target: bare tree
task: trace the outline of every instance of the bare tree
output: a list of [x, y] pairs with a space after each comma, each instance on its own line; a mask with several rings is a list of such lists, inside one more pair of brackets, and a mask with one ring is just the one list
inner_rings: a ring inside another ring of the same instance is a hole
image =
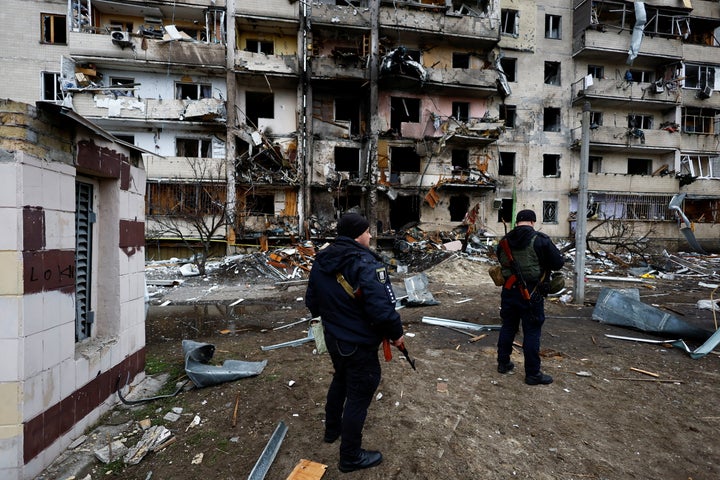
[[206, 263], [212, 249], [212, 243], [220, 239], [225, 240], [224, 229], [229, 223], [225, 169], [221, 159], [203, 158], [184, 158], [185, 163], [179, 165], [175, 176], [168, 181], [148, 184], [148, 211], [148, 238], [161, 241], [172, 239], [178, 240], [192, 253], [191, 260], [202, 276], [206, 273]]
[[[652, 238], [656, 230], [651, 226], [640, 234], [637, 222], [628, 219], [606, 218], [600, 222], [588, 231], [586, 239], [586, 248], [588, 252], [594, 256], [598, 256], [597, 252], [593, 249], [593, 245], [610, 250], [614, 254], [627, 253], [634, 255], [638, 255], [644, 259], [650, 244], [649, 238]], [[575, 241], [564, 247], [561, 251], [565, 252], [575, 248]]]

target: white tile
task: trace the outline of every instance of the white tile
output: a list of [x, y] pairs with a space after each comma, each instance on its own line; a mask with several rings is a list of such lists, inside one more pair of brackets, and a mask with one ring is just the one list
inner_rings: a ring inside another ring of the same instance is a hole
[[57, 209], [61, 202], [61, 197], [60, 188], [62, 175], [57, 172], [50, 169], [45, 169], [42, 174], [43, 190], [43, 200], [42, 205], [49, 209]]
[[20, 222], [22, 222], [22, 211], [16, 208], [8, 207], [0, 207], [0, 225], [2, 225], [2, 233], [0, 236], [0, 250], [21, 250], [22, 239], [21, 235], [22, 229]]
[[22, 340], [17, 338], [15, 339], [0, 339], [0, 351], [3, 359], [0, 363], [0, 382], [15, 382], [20, 380], [20, 367], [21, 351], [20, 347]]
[[22, 374], [25, 379], [39, 375], [42, 370], [43, 346], [43, 336], [41, 332], [26, 336], [25, 335], [23, 347], [24, 365]]
[[74, 359], [75, 345], [75, 322], [73, 321], [64, 323], [58, 327], [60, 331], [59, 341], [60, 345], [60, 357], [61, 361], [68, 359]]
[[43, 370], [47, 370], [59, 366], [62, 360], [63, 360], [60, 355], [61, 347], [61, 327], [54, 327], [54, 328], [46, 330], [42, 332], [43, 338]]
[[43, 198], [42, 169], [29, 165], [22, 165], [22, 180], [20, 189], [21, 199], [21, 204], [26, 205], [45, 206], [41, 203]]
[[23, 412], [22, 410], [23, 421], [28, 421], [36, 416], [44, 410], [43, 403], [43, 379], [42, 374], [38, 373], [24, 380], [22, 389], [23, 405]]
[[45, 410], [59, 402], [62, 399], [61, 394], [61, 390], [60, 373], [61, 369], [59, 364], [51, 368], [42, 372], [43, 382], [42, 390], [43, 402], [43, 410]]
[[22, 425], [3, 426], [0, 426], [0, 467], [0, 478], [6, 479], [9, 478], [17, 478], [12, 476], [8, 477], [3, 474], [7, 471], [10, 471], [23, 465], [22, 456], [23, 449], [22, 436]]
[[[4, 467], [0, 467], [0, 477], [4, 480], [22, 480], [21, 471], [21, 467], [10, 467], [6, 468]], [[0, 465], [4, 465], [1, 461]]]
[[62, 361], [60, 365], [60, 397], [65, 398], [72, 394], [77, 389], [76, 378], [76, 364], [75, 359], [69, 358]]
[[22, 205], [18, 200], [18, 180], [17, 176], [19, 171], [19, 166], [15, 163], [2, 163], [0, 166], [0, 207], [18, 207]]
[[20, 335], [22, 318], [20, 306], [22, 297], [15, 295], [9, 295], [7, 296], [0, 296], [0, 312], [2, 312], [2, 320], [0, 320], [0, 338], [10, 339], [12, 338], [16, 338]]
[[29, 294], [22, 297], [22, 324], [21, 334], [24, 336], [34, 335], [42, 331], [44, 327], [44, 293], [35, 293], [33, 294]]
[[76, 314], [75, 310], [74, 295], [57, 291], [48, 291], [43, 293], [43, 330], [47, 330], [53, 328], [72, 322], [74, 323]]

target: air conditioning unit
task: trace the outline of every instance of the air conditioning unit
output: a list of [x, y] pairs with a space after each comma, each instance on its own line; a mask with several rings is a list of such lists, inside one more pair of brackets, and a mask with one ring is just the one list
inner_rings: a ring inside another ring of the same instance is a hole
[[710, 98], [713, 92], [713, 90], [711, 86], [707, 85], [706, 86], [702, 86], [698, 92], [697, 93], [697, 98], [705, 99]]
[[116, 31], [111, 32], [112, 43], [123, 46], [129, 45], [131, 43], [130, 36], [130, 32]]
[[494, 199], [492, 203], [493, 210], [494, 209], [500, 209], [502, 206], [502, 199]]

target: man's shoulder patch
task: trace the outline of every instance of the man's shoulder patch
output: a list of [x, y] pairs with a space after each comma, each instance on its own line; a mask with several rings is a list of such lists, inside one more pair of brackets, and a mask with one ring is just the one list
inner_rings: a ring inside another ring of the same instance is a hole
[[385, 284], [387, 280], [387, 273], [385, 268], [384, 267], [380, 267], [375, 269], [376, 277], [377, 279], [380, 283]]

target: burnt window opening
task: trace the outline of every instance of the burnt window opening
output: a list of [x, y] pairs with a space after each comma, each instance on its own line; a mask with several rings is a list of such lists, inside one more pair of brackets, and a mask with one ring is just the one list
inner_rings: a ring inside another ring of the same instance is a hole
[[545, 38], [550, 39], [558, 39], [558, 40], [562, 38], [562, 32], [561, 25], [562, 17], [558, 15], [545, 14]]
[[590, 129], [595, 129], [603, 125], [603, 113], [598, 111], [591, 111], [590, 114], [590, 120], [589, 118], [590, 124]]
[[627, 116], [627, 127], [631, 129], [653, 129], [653, 115], [632, 114]]
[[449, 197], [449, 204], [448, 208], [450, 213], [450, 220], [459, 222], [463, 221], [469, 209], [470, 205], [470, 200], [468, 196], [464, 195], [454, 195]]
[[561, 86], [561, 67], [560, 62], [555, 62], [545, 61], [544, 64], [544, 84], [552, 85]]
[[470, 104], [467, 102], [452, 102], [452, 117], [461, 122], [469, 122], [469, 114]]
[[452, 152], [451, 164], [453, 168], [453, 172], [463, 171], [467, 171], [469, 168], [469, 151], [464, 149], [453, 149]]
[[542, 223], [557, 224], [558, 222], [558, 201], [543, 201]]
[[501, 206], [498, 212], [497, 222], [501, 223], [505, 223], [510, 224], [512, 221], [513, 201], [512, 198], [502, 198], [501, 201]]
[[338, 172], [349, 172], [351, 178], [359, 178], [360, 162], [360, 149], [347, 147], [336, 147], [334, 149], [334, 156], [335, 170]]
[[133, 22], [123, 20], [119, 19], [112, 18], [108, 20], [109, 24], [107, 28], [111, 32], [115, 31], [124, 32], [133, 32]]
[[420, 173], [420, 157], [416, 152], [415, 147], [390, 147], [391, 165], [391, 183], [400, 183], [400, 173]]
[[357, 99], [351, 98], [339, 98], [335, 100], [335, 121], [345, 121], [350, 122], [350, 133], [357, 136], [360, 132], [360, 120], [361, 110], [360, 103]]
[[419, 196], [413, 195], [406, 196], [402, 195], [398, 195], [395, 200], [390, 200], [390, 227], [396, 231], [408, 226], [409, 225], [420, 221], [420, 209], [422, 200]]
[[695, 64], [685, 64], [685, 71], [684, 88], [703, 89], [707, 86], [714, 90], [715, 84], [715, 66]]
[[42, 99], [48, 101], [62, 101], [63, 99], [61, 84], [60, 74], [55, 72], [42, 72], [41, 80], [42, 82]]
[[207, 42], [208, 37], [204, 28], [195, 28], [180, 26], [176, 25], [177, 30], [186, 34], [191, 38], [198, 41], [203, 42]]
[[510, 9], [501, 9], [501, 34], [516, 37], [519, 35], [519, 11]]
[[270, 194], [271, 195], [247, 195], [245, 198], [245, 213], [248, 215], [274, 215], [274, 195]]
[[245, 51], [256, 53], [260, 53], [268, 55], [274, 55], [274, 45], [272, 41], [265, 41], [257, 39], [247, 39]]
[[246, 124], [257, 129], [259, 118], [266, 118], [270, 119], [274, 118], [274, 96], [272, 93], [256, 92], [247, 91], [245, 95], [246, 107]]
[[516, 125], [516, 105], [508, 105], [502, 104], [499, 109], [499, 119], [505, 121], [505, 127], [510, 128], [514, 128]]
[[593, 65], [588, 65], [588, 74], [597, 79], [603, 79], [604, 77], [604, 68], [603, 66]]
[[466, 53], [452, 53], [452, 68], [466, 69], [470, 68], [470, 55]]
[[[362, 210], [362, 198], [360, 195], [352, 194], [341, 194], [338, 196], [334, 197], [333, 203], [336, 211], [341, 212], [345, 212], [353, 208], [360, 209]], [[381, 228], [378, 228], [378, 231], [381, 231]]]
[[560, 155], [556, 154], [543, 154], [543, 177], [560, 177]]
[[129, 144], [134, 145], [135, 145], [135, 136], [131, 134], [113, 134], [114, 137]]
[[627, 163], [627, 174], [632, 175], [650, 175], [652, 172], [652, 159], [628, 158]]
[[602, 157], [600, 156], [589, 156], [588, 171], [588, 172], [593, 173], [601, 173], [602, 171]]
[[410, 58], [415, 61], [419, 63], [421, 63], [421, 51], [416, 49], [412, 49], [406, 48], [405, 51], [405, 56]]
[[175, 98], [181, 100], [197, 100], [207, 98], [212, 98], [212, 87], [210, 84], [177, 82], [175, 86]]
[[390, 102], [391, 100], [391, 129], [398, 133], [401, 133], [401, 123], [419, 123], [420, 119], [420, 99], [416, 98], [400, 97], [391, 97]]
[[655, 78], [655, 73], [651, 71], [630, 69], [625, 72], [625, 80], [630, 82], [639, 83], [649, 83], [654, 82]]
[[700, 199], [686, 198], [683, 207], [683, 211], [690, 220], [695, 223], [720, 223], [720, 201], [716, 199]]
[[266, 171], [275, 172], [280, 171], [284, 164], [282, 154], [280, 148], [276, 145], [272, 148], [265, 148], [256, 153], [252, 158], [253, 165]]
[[66, 15], [46, 14], [41, 14], [41, 43], [52, 44], [67, 44], [66, 20]]
[[212, 158], [212, 143], [210, 139], [192, 138], [176, 138], [176, 156], [184, 157], [203, 158]]
[[502, 58], [500, 62], [502, 68], [508, 82], [516, 82], [517, 76], [517, 58]]
[[561, 109], [549, 107], [544, 109], [543, 116], [543, 131], [550, 132], [561, 132]]
[[335, 5], [338, 6], [349, 6], [360, 7], [361, 5], [361, 0], [335, 0]]
[[511, 176], [515, 175], [515, 166], [516, 152], [500, 152], [499, 157], [499, 163], [498, 174]]

